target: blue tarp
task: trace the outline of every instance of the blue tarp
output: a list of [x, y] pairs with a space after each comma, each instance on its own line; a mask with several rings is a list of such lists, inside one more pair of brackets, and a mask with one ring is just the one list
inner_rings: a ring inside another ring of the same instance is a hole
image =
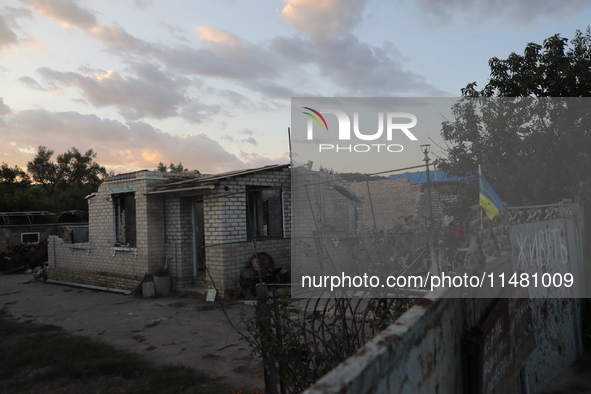
[[[426, 171], [420, 171], [416, 172], [390, 175], [388, 179], [394, 179], [409, 178], [410, 184], [421, 184], [427, 182]], [[444, 171], [438, 170], [430, 170], [430, 182], [443, 182], [456, 181], [461, 180], [461, 178], [449, 176]]]

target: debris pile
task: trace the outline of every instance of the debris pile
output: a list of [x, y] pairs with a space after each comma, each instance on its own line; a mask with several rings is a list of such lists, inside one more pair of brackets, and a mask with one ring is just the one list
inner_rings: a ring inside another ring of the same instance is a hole
[[3, 274], [8, 274], [28, 270], [32, 270], [37, 267], [43, 267], [43, 263], [48, 261], [47, 245], [47, 241], [36, 244], [27, 244], [17, 245], [7, 251], [0, 252], [0, 271], [3, 271]]

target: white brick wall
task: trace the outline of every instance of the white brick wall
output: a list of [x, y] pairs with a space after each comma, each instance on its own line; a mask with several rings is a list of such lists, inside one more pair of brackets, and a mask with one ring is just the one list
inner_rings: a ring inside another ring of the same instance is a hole
[[[195, 196], [190, 193], [169, 193], [153, 195], [145, 195], [157, 184], [162, 183], [163, 173], [143, 171], [113, 178], [101, 185], [96, 196], [89, 200], [89, 243], [76, 245], [72, 248], [56, 237], [50, 238], [48, 275], [51, 279], [129, 289], [137, 287], [146, 274], [163, 265], [166, 255], [170, 258], [169, 267], [176, 285], [187, 285], [193, 282], [193, 241], [191, 204]], [[222, 296], [230, 296], [241, 271], [245, 268], [254, 251], [251, 241], [247, 241], [246, 220], [246, 186], [261, 186], [282, 188], [284, 196], [284, 238], [258, 240], [258, 252], [265, 251], [273, 256], [278, 266], [289, 264], [290, 244], [291, 200], [289, 168], [281, 168], [259, 172], [220, 181], [216, 188], [204, 193], [204, 222], [206, 263]], [[136, 218], [137, 244], [133, 251], [117, 250], [113, 256], [114, 236], [114, 210], [107, 188], [133, 187], [136, 191]]]

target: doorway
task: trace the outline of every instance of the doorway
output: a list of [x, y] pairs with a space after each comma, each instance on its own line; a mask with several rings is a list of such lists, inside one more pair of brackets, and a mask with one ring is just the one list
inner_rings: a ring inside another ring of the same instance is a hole
[[205, 278], [206, 274], [205, 248], [204, 218], [203, 196], [198, 196], [192, 199], [192, 230], [193, 258], [193, 273], [194, 277]]

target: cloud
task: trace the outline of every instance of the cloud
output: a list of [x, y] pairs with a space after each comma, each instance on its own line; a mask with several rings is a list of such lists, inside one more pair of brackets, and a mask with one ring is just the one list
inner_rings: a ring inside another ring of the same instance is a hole
[[146, 117], [160, 119], [177, 116], [182, 107], [191, 102], [185, 95], [186, 89], [191, 83], [186, 77], [173, 76], [148, 63], [140, 63], [133, 66], [134, 76], [124, 76], [112, 69], [105, 74], [93, 74], [85, 75], [75, 72], [63, 72], [54, 70], [50, 68], [41, 68], [37, 70], [47, 81], [63, 86], [74, 87], [80, 90], [82, 94], [89, 102], [98, 107], [111, 105], [117, 107], [121, 115], [128, 120], [136, 120]]
[[126, 31], [117, 22], [110, 25], [104, 25], [100, 24], [86, 31], [91, 37], [107, 45], [111, 52], [121, 55], [154, 55], [163, 47], [156, 44], [152, 44], [133, 36]]
[[16, 31], [23, 30], [17, 22], [19, 18], [26, 18], [31, 17], [30, 12], [25, 8], [5, 6], [0, 9], [0, 50], [16, 45], [24, 39], [19, 37]]
[[132, 2], [135, 7], [141, 10], [145, 10], [152, 6], [153, 2], [152, 0], [133, 0]]
[[[273, 45], [274, 49], [294, 62], [315, 64], [321, 76], [330, 80], [341, 90], [338, 94], [368, 95], [373, 96], [381, 95], [388, 96], [407, 94], [432, 96], [446, 94], [426, 82], [425, 78], [420, 75], [405, 69], [403, 64], [396, 59], [401, 56], [391, 43], [385, 43], [381, 48], [361, 41], [354, 34], [344, 34], [339, 36], [303, 39], [299, 37], [294, 38], [282, 37], [274, 40]], [[266, 93], [271, 95], [273, 90]]]
[[257, 92], [261, 93], [266, 96], [272, 98], [278, 98], [283, 99], [298, 96], [308, 96], [309, 94], [297, 92], [290, 88], [282, 85], [273, 81], [267, 80], [252, 80], [254, 81], [245, 82], [244, 85], [250, 89]]
[[[69, 0], [23, 0], [32, 10], [47, 18], [55, 20], [66, 26], [79, 28], [90, 37], [106, 45], [108, 51], [132, 63], [144, 62], [146, 58], [160, 63], [168, 70], [175, 70], [179, 73], [234, 80], [243, 83], [257, 81], [281, 80], [289, 66], [285, 59], [264, 45], [254, 44], [226, 31], [205, 26], [197, 26], [192, 30], [199, 46], [191, 45], [169, 46], [144, 40], [130, 34], [122, 27], [116, 23], [108, 25], [98, 23], [93, 13], [87, 9], [74, 4]], [[61, 77], [62, 82], [77, 83], [88, 89], [89, 80], [84, 81], [82, 75], [77, 76], [70, 73]], [[264, 94], [273, 94], [282, 88], [278, 82], [268, 82], [256, 90]], [[125, 112], [128, 117], [140, 116], [143, 112], [137, 114]], [[289, 89], [283, 88], [285, 93], [289, 93]], [[290, 96], [282, 96], [283, 100]], [[112, 73], [113, 78], [118, 76]], [[84, 93], [91, 94], [90, 90]], [[274, 84], [273, 88], [268, 87]]]
[[261, 167], [274, 164], [289, 162], [289, 160], [286, 160], [284, 156], [282, 155], [272, 159], [267, 157], [262, 156], [257, 153], [251, 153], [241, 151], [240, 156], [244, 162], [248, 163], [250, 167]]
[[[148, 59], [159, 64], [169, 72], [187, 75], [227, 80], [264, 97], [283, 100], [296, 96], [318, 96], [317, 86], [309, 83], [318, 75], [333, 83], [332, 91], [324, 88], [323, 95], [379, 95], [384, 96], [407, 95], [446, 95], [430, 85], [422, 76], [404, 68], [390, 42], [377, 46], [361, 41], [351, 31], [362, 22], [363, 13], [367, 0], [287, 0], [281, 17], [305, 35], [298, 37], [277, 37], [265, 43], [253, 43], [227, 31], [205, 26], [196, 26], [192, 31], [196, 39], [195, 43], [172, 46], [143, 40], [130, 34], [118, 24], [107, 25], [96, 23], [88, 10], [79, 8], [75, 14], [80, 17], [68, 19], [90, 36], [106, 45], [109, 51], [132, 63], [141, 63]], [[215, 113], [219, 108], [202, 106], [210, 103], [192, 103], [196, 108], [206, 108], [203, 113], [191, 111], [191, 103], [182, 103], [187, 97], [186, 92], [175, 87], [173, 91], [179, 94], [165, 96], [161, 108], [155, 108], [148, 98], [135, 97], [136, 107], [128, 108], [131, 97], [110, 97], [111, 104], [116, 98], [125, 101], [116, 104], [126, 119], [139, 119], [144, 116], [162, 118], [179, 114], [189, 121], [202, 122], [206, 113]], [[101, 106], [103, 96], [116, 90], [115, 86], [132, 85], [138, 91], [141, 80], [125, 77], [113, 71], [100, 84], [95, 78], [66, 74], [59, 78], [62, 82], [78, 86], [91, 103]], [[49, 17], [59, 18], [55, 5], [50, 12], [44, 11]], [[260, 110], [271, 104], [260, 100], [255, 107]], [[234, 98], [237, 105], [246, 106], [238, 93]], [[162, 93], [172, 93], [164, 84]], [[43, 0], [25, 0], [30, 3], [39, 3]], [[156, 86], [143, 92], [157, 91]], [[175, 78], [167, 82], [174, 86]], [[60, 0], [59, 4], [71, 0]]]
[[282, 12], [282, 17], [295, 28], [305, 33], [315, 36], [328, 36], [345, 34], [350, 31], [361, 22], [362, 18], [361, 14], [368, 0], [287, 0]]
[[271, 42], [271, 48], [279, 54], [292, 61], [299, 63], [313, 63], [315, 59], [315, 51], [314, 44], [310, 40], [299, 37], [285, 37], [277, 36]]
[[237, 139], [230, 135], [225, 135], [221, 137], [221, 138], [232, 143], [245, 144], [249, 144], [254, 146], [258, 145], [258, 143], [254, 137], [249, 137], [242, 139]]
[[0, 48], [5, 46], [7, 47], [13, 45], [17, 43], [17, 36], [14, 32], [8, 25], [5, 19], [0, 14]]
[[[447, 95], [426, 82], [424, 77], [406, 69], [398, 59], [400, 55], [391, 43], [386, 42], [380, 47], [362, 41], [351, 31], [362, 22], [362, 14], [367, 1], [347, 0], [288, 0], [282, 12], [283, 18], [308, 37], [275, 37], [270, 45], [274, 51], [290, 61], [300, 65], [315, 65], [321, 76], [330, 80], [337, 86], [336, 95], [355, 95], [390, 96], [407, 94], [418, 95]], [[290, 93], [288, 88], [277, 89], [271, 83], [252, 83], [251, 88], [262, 92], [271, 97], [276, 97]]]
[[591, 6], [590, 2], [586, 0], [565, 0], [558, 2], [554, 0], [516, 0], [508, 2], [503, 0], [450, 0], [443, 2], [439, 0], [414, 0], [420, 9], [422, 13], [434, 18], [439, 22], [449, 22], [461, 14], [476, 15], [483, 19], [487, 19], [498, 16], [506, 19], [514, 23], [523, 24], [544, 16], [554, 18], [576, 13]]
[[223, 112], [222, 106], [218, 105], [219, 104], [210, 105], [198, 102], [195, 99], [191, 104], [184, 106], [180, 111], [179, 115], [186, 120], [195, 123], [202, 123], [211, 120], [213, 115], [217, 115]]
[[20, 0], [32, 10], [46, 18], [55, 20], [61, 22], [63, 28], [76, 27], [82, 29], [89, 29], [95, 27], [98, 23], [96, 18], [93, 12], [81, 6], [76, 2], [72, 0]]
[[170, 68], [191, 74], [232, 79], [266, 78], [279, 75], [278, 61], [280, 64], [282, 59], [261, 46], [253, 44], [228, 32], [203, 26], [195, 27], [194, 32], [202, 46], [198, 48], [190, 46], [169, 47], [159, 44], [145, 41], [130, 34], [120, 26], [116, 24], [110, 25], [99, 25], [86, 32], [91, 36], [107, 45], [110, 51], [119, 55], [139, 59], [148, 56], [156, 59]]
[[0, 116], [4, 116], [10, 114], [11, 112], [10, 108], [5, 104], [4, 105], [4, 101], [2, 97], [0, 97]]
[[199, 170], [203, 173], [217, 173], [247, 167], [251, 163], [245, 163], [225, 150], [219, 143], [211, 139], [204, 133], [187, 134], [180, 136], [171, 135], [143, 122], [132, 121], [125, 123], [110, 119], [101, 118], [95, 115], [86, 115], [75, 112], [54, 112], [38, 109], [21, 111], [5, 118], [5, 124], [0, 126], [0, 140], [6, 141], [5, 155], [2, 160], [23, 166], [30, 160], [39, 145], [44, 145], [58, 153], [64, 152], [73, 145], [82, 150], [93, 149], [97, 154], [97, 161], [102, 165], [121, 171], [132, 171], [145, 168], [152, 169], [160, 162], [182, 162], [186, 168]]
[[28, 76], [23, 76], [17, 79], [24, 85], [32, 89], [39, 90], [43, 90], [41, 91], [48, 90], [42, 86], [34, 79]]

